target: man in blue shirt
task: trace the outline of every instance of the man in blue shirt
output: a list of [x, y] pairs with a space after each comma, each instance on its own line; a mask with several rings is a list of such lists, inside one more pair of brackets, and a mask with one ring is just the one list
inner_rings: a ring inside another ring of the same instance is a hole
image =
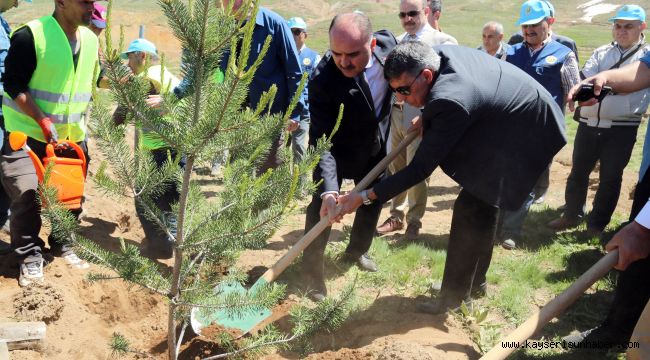
[[[267, 36], [271, 37], [270, 45], [249, 86], [249, 92], [244, 106], [256, 108], [263, 94], [269, 90], [272, 85], [276, 85], [277, 91], [269, 112], [274, 114], [285, 112], [299, 85], [302, 75], [298, 54], [291, 31], [285, 20], [279, 15], [266, 8], [260, 7], [255, 18], [255, 27], [253, 31], [247, 67], [248, 68], [257, 60], [266, 40]], [[280, 163], [277, 154], [278, 148], [283, 142], [282, 136], [275, 141], [267, 158], [259, 169], [261, 173], [270, 168], [275, 168]], [[299, 119], [304, 107], [303, 99], [300, 99], [293, 111], [287, 130], [292, 132], [299, 128]], [[174, 89], [174, 94], [180, 98], [186, 96], [190, 85], [191, 77], [186, 75], [179, 86]], [[235, 0], [232, 4], [232, 14], [240, 13], [250, 19], [250, 12], [239, 12], [244, 0]], [[220, 68], [224, 74], [230, 56], [230, 51], [225, 51]], [[162, 100], [157, 94], [149, 97], [148, 103], [153, 106], [157, 106]], [[231, 0], [222, 0], [225, 9], [229, 8]]]
[[[270, 109], [271, 114], [285, 112], [299, 85], [302, 75], [298, 54], [291, 31], [285, 20], [279, 15], [268, 9], [260, 7], [255, 17], [255, 27], [253, 31], [247, 68], [251, 66], [258, 58], [267, 37], [271, 36], [271, 43], [249, 86], [249, 91], [246, 105], [254, 109], [259, 102], [263, 93], [269, 90], [272, 85], [276, 85], [277, 91]], [[283, 143], [282, 139], [278, 139], [274, 143], [268, 157], [260, 168], [261, 172], [279, 165], [277, 154], [279, 146]], [[287, 130], [293, 132], [299, 128], [299, 117], [303, 110], [304, 106], [302, 98], [293, 111]], [[232, 7], [233, 12], [239, 11], [244, 1], [240, 0], [234, 0]], [[222, 70], [228, 62], [230, 54], [226, 53], [222, 61]], [[228, 8], [232, 0], [223, 0], [223, 8]], [[250, 19], [251, 14], [243, 12]]]
[[[320, 61], [321, 57], [317, 52], [307, 47], [305, 43], [307, 36], [307, 26], [304, 20], [299, 17], [292, 17], [287, 23], [291, 30], [298, 53], [302, 71], [308, 73], [310, 78], [312, 73]], [[301, 99], [305, 105], [299, 117], [299, 125], [297, 129], [292, 132], [292, 148], [294, 157], [294, 161], [301, 161], [305, 152], [307, 136], [309, 131], [310, 117], [308, 102], [308, 87], [305, 85]]]
[[[4, 76], [4, 62], [8, 52], [10, 44], [10, 39], [11, 29], [8, 23], [1, 14], [14, 7], [18, 7], [18, 0], [0, 0], [0, 78]], [[10, 204], [9, 199], [4, 189], [0, 185], [0, 227], [4, 229], [8, 229], [9, 209]], [[0, 107], [0, 151], [4, 143], [5, 132], [4, 127], [4, 118]], [[9, 246], [2, 242], [0, 242], [0, 252], [9, 250]], [[4, 93], [2, 80], [0, 80], [0, 94]], [[31, 2], [31, 0], [27, 0], [26, 1]]]

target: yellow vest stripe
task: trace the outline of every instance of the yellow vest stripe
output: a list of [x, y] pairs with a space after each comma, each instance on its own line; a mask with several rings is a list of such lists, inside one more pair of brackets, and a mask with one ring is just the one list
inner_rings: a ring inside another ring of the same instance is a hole
[[[84, 115], [91, 97], [92, 88], [96, 83], [95, 68], [98, 63], [98, 39], [87, 27], [78, 27], [79, 50], [76, 67], [73, 62], [73, 54], [68, 39], [58, 23], [52, 16], [45, 16], [25, 24], [32, 32], [37, 59], [36, 67], [28, 85], [28, 91], [37, 105], [54, 123], [60, 140], [65, 139], [76, 142], [84, 140], [86, 136], [86, 124]], [[32, 138], [44, 142], [44, 137], [40, 128], [35, 120], [23, 112], [6, 92], [2, 102], [6, 131], [22, 131]]]

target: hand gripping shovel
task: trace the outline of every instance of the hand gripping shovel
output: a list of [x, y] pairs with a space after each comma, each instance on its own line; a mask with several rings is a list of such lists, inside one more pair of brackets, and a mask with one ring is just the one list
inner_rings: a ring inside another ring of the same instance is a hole
[[[240, 330], [245, 334], [258, 324], [271, 315], [271, 309], [265, 309], [246, 312], [237, 317], [230, 315], [224, 310], [217, 310], [206, 308], [200, 308], [194, 307], [191, 312], [191, 326], [196, 334], [200, 334], [201, 329], [215, 323], [223, 327]], [[323, 218], [311, 229], [281, 258], [258, 279], [252, 286], [249, 292], [254, 292], [258, 288], [274, 281], [304, 249], [308, 247], [321, 232], [329, 226], [329, 218]], [[392, 160], [410, 144], [420, 133], [415, 131], [408, 133], [401, 143], [384, 158], [356, 185], [352, 191], [357, 192], [367, 188], [384, 170]], [[232, 293], [243, 293], [247, 291], [237, 282], [231, 282], [218, 285], [215, 290], [219, 296], [226, 296]], [[337, 207], [337, 213], [341, 209]]]
[[[547, 323], [555, 317], [559, 315], [578, 299], [591, 285], [610, 271], [616, 264], [618, 260], [618, 249], [616, 249], [602, 258], [582, 275], [568, 288], [548, 303], [535, 314], [528, 319], [504, 339], [499, 342], [487, 353], [480, 359], [485, 360], [502, 360], [516, 350], [517, 346], [509, 346], [512, 344], [521, 344], [531, 337]], [[503, 345], [508, 343], [508, 347]]]

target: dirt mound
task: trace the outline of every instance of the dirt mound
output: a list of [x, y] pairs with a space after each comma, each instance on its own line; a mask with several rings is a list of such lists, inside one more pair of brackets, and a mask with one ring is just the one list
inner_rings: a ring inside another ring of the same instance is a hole
[[27, 287], [23, 288], [21, 292], [14, 297], [14, 314], [16, 318], [21, 321], [43, 321], [47, 324], [58, 320], [64, 307], [64, 300], [62, 294], [49, 284], [46, 283], [42, 284], [35, 283]]
[[153, 296], [147, 291], [133, 288], [127, 292], [123, 292], [124, 284], [120, 281], [109, 281], [100, 283], [103, 291], [99, 292], [96, 286], [87, 282], [83, 282], [79, 288], [81, 302], [87, 307], [90, 313], [98, 315], [103, 320], [110, 324], [136, 321], [142, 317], [142, 314], [147, 314], [155, 311], [159, 301], [157, 297]]

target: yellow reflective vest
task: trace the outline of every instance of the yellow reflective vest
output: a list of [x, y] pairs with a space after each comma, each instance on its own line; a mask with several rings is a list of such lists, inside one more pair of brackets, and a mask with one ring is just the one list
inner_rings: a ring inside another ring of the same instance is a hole
[[[159, 65], [155, 65], [150, 67], [138, 75], [146, 77], [153, 87], [156, 94], [170, 93], [180, 83], [179, 79], [166, 69]], [[167, 147], [169, 146], [162, 138], [155, 133], [150, 131], [149, 129], [143, 128], [140, 138], [140, 146], [148, 150], [154, 150]]]
[[[86, 136], [86, 126], [84, 114], [91, 99], [91, 91], [96, 82], [95, 68], [98, 63], [98, 38], [86, 27], [78, 27], [79, 35], [78, 39], [80, 47], [76, 69], [73, 63], [73, 55], [69, 41], [57, 21], [51, 16], [46, 16], [25, 24], [32, 31], [37, 60], [35, 70], [28, 85], [28, 91], [38, 106], [52, 121], [56, 128], [60, 141], [65, 139], [76, 142], [83, 141]], [[7, 131], [21, 131], [38, 141], [45, 142], [41, 129], [35, 120], [23, 112], [5, 91], [2, 107]]]

